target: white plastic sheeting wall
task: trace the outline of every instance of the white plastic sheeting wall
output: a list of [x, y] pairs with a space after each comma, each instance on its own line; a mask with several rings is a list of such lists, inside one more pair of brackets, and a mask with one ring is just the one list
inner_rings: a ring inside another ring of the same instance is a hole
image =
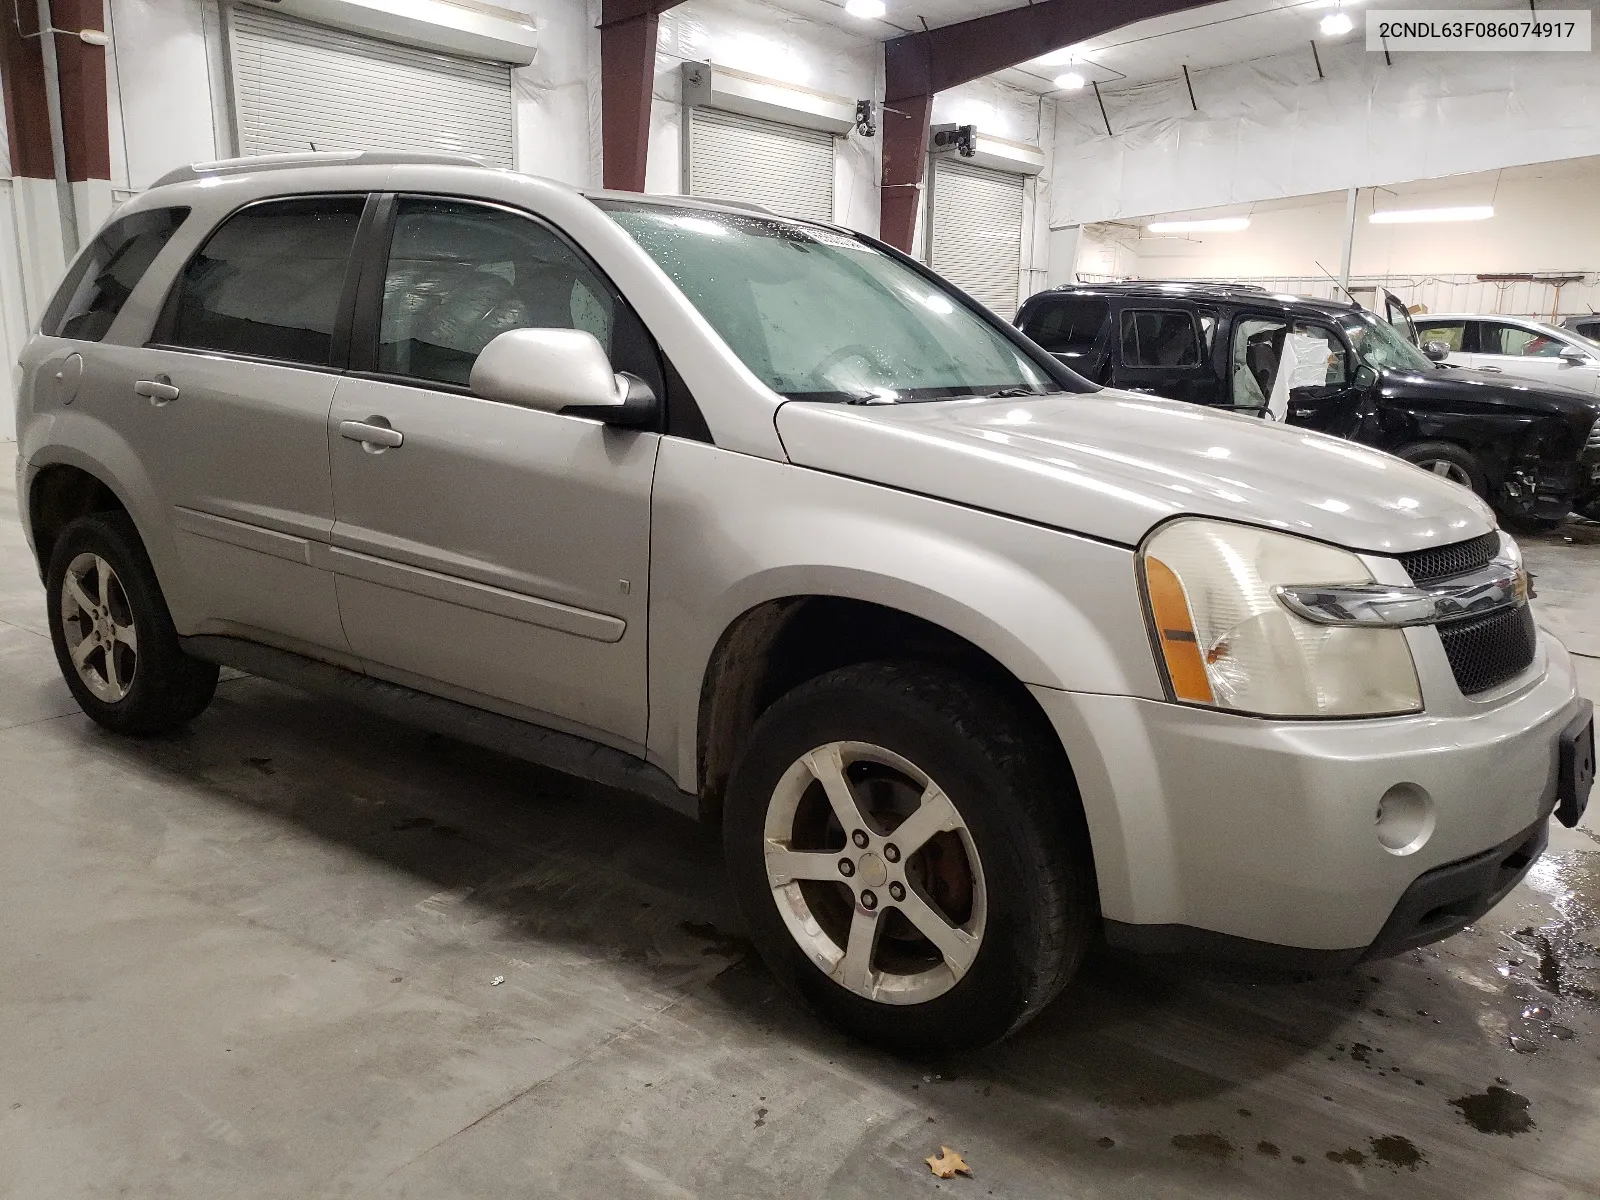
[[1104, 94], [1113, 136], [1108, 136], [1093, 94], [1057, 106], [1055, 153], [1066, 180], [1053, 189], [1052, 227], [1382, 184], [1600, 153], [1600, 75], [1591, 54], [1401, 54], [1389, 68], [1381, 54], [1367, 52], [1353, 41], [1321, 49], [1325, 79], [1320, 81], [1309, 50], [1190, 74], [1200, 111], [1192, 111], [1182, 78]]

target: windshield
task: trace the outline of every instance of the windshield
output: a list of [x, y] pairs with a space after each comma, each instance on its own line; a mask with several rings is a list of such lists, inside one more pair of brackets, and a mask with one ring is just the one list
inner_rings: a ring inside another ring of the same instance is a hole
[[1437, 369], [1431, 361], [1390, 323], [1369, 314], [1351, 317], [1344, 325], [1356, 352], [1367, 365], [1379, 370], [1430, 371]]
[[597, 203], [656, 261], [745, 365], [772, 390], [790, 399], [861, 403], [889, 403], [1001, 394], [1019, 396], [1093, 388], [1064, 369], [1031, 356], [953, 294], [885, 252], [844, 232], [763, 215], [604, 200]]

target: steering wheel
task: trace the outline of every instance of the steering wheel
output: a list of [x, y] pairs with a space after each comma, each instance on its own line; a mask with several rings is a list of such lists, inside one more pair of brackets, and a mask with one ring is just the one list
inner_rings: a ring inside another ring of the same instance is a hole
[[828, 373], [831, 369], [852, 358], [862, 359], [885, 375], [890, 373], [890, 365], [876, 348], [864, 343], [852, 343], [828, 353], [809, 373], [813, 379], [827, 380]]

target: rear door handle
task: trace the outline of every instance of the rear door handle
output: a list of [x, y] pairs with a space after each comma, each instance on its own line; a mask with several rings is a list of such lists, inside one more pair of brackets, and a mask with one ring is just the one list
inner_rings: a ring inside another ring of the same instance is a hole
[[176, 400], [180, 394], [179, 388], [171, 384], [169, 380], [163, 378], [158, 380], [140, 380], [135, 382], [134, 390], [137, 395], [151, 399], [152, 404], [159, 406]]
[[386, 425], [359, 421], [347, 420], [339, 422], [339, 430], [341, 437], [370, 446], [386, 448], [398, 448], [404, 443], [403, 433]]
[[1490, 365], [1485, 365], [1478, 368], [1482, 371], [1494, 373], [1503, 373], [1504, 369], [1498, 366]]

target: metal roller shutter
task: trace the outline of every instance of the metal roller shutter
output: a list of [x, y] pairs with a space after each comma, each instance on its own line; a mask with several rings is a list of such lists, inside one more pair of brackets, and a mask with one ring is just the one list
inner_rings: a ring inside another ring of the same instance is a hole
[[1024, 197], [1024, 176], [984, 169], [941, 158], [936, 160], [932, 201], [931, 267], [1008, 321], [1016, 314], [1019, 303]]
[[510, 67], [417, 49], [237, 5], [230, 10], [231, 64], [240, 153], [247, 155], [316, 150], [390, 149], [448, 151], [475, 155], [496, 166], [512, 167], [512, 117]]
[[699, 107], [689, 109], [688, 194], [761, 204], [786, 215], [827, 222], [834, 221], [834, 137], [826, 133]]

